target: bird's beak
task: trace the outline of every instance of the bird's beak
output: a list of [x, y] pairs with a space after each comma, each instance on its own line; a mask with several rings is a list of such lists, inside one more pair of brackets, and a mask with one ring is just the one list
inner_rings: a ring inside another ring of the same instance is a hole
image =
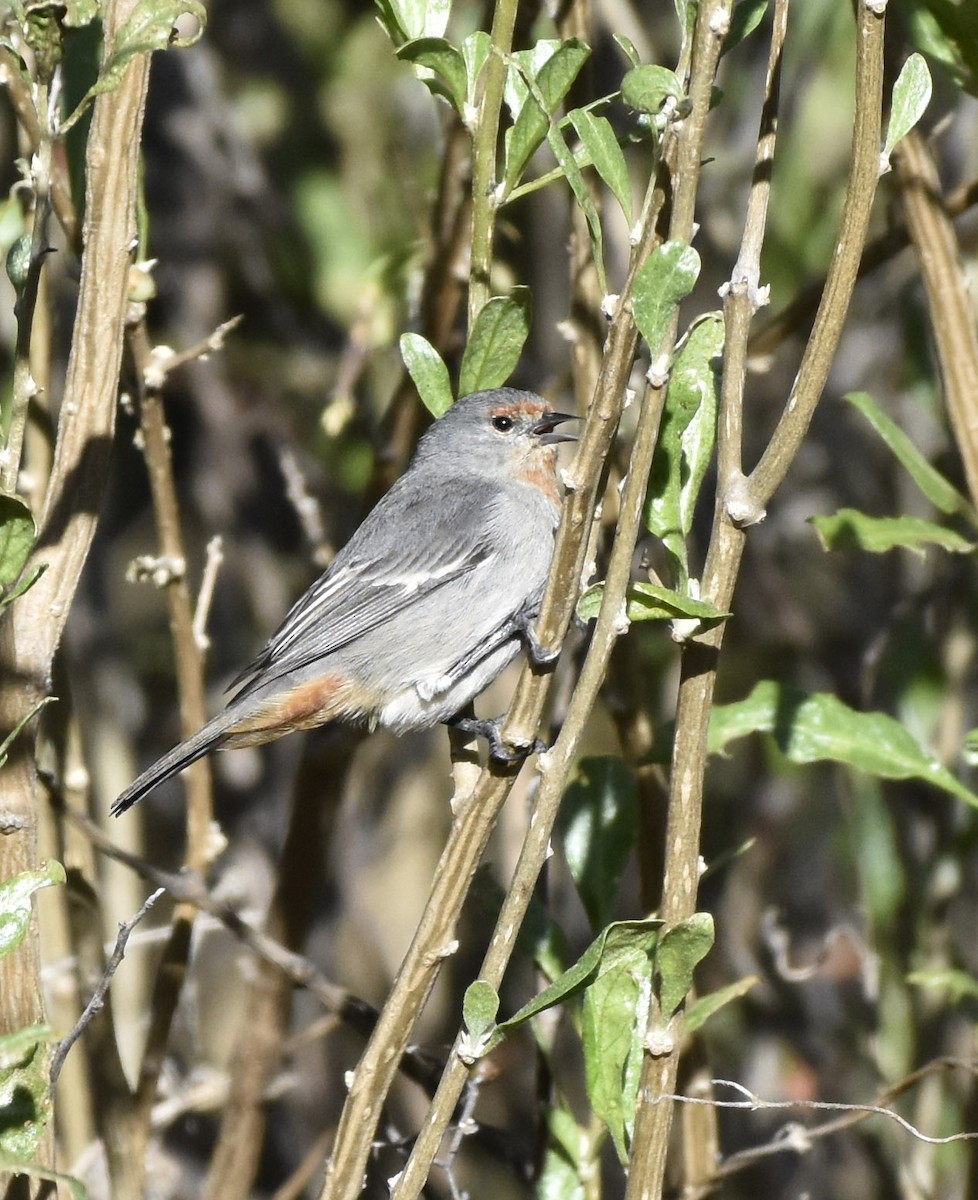
[[549, 411], [544, 413], [540, 419], [532, 428], [531, 432], [539, 438], [542, 445], [549, 445], [564, 442], [572, 442], [577, 440], [575, 433], [558, 431], [556, 427], [564, 422], [580, 419], [575, 415]]

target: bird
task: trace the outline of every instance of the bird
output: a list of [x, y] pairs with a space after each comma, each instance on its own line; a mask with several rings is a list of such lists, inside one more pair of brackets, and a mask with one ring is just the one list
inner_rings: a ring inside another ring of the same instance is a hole
[[461, 397], [421, 436], [408, 469], [379, 501], [323, 573], [290, 609], [279, 629], [227, 689], [238, 689], [221, 712], [143, 771], [111, 806], [116, 817], [165, 781], [213, 750], [258, 745], [292, 732], [338, 722], [403, 733], [445, 723], [488, 739], [490, 756], [513, 757], [499, 739], [499, 721], [459, 715], [523, 649], [537, 666], [552, 662], [557, 653], [546, 653], [533, 632], [553, 556], [561, 503], [556, 444], [576, 438], [558, 427], [577, 418], [554, 410], [534, 392], [502, 386]]

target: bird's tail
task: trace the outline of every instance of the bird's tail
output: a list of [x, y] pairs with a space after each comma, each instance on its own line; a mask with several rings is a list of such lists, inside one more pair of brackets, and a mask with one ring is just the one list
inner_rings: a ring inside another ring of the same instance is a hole
[[112, 816], [119, 816], [164, 781], [222, 745], [231, 729], [240, 715], [224, 710], [195, 733], [165, 754], [142, 773], [116, 800], [111, 809]]

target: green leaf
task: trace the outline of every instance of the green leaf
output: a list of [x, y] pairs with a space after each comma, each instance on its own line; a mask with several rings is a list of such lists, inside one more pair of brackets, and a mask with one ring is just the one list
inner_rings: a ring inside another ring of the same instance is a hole
[[550, 1135], [544, 1162], [534, 1193], [534, 1200], [585, 1200], [585, 1190], [582, 1182], [583, 1174], [592, 1164], [582, 1157], [588, 1147], [590, 1140], [585, 1130], [578, 1125], [573, 1114], [559, 1101], [548, 1107], [548, 1123]]
[[635, 67], [624, 76], [621, 89], [623, 101], [636, 111], [656, 115], [670, 97], [678, 101], [683, 98], [683, 89], [675, 73], [664, 67], [657, 65], [645, 65]]
[[582, 1014], [582, 1034], [587, 1092], [593, 1111], [607, 1126], [622, 1164], [628, 1160], [628, 1142], [632, 1132], [643, 1058], [643, 1044], [648, 1022], [652, 985], [652, 955], [656, 946], [659, 931], [650, 928], [621, 929], [606, 946], [598, 973], [585, 992]]
[[583, 146], [599, 175], [618, 201], [628, 225], [632, 224], [632, 209], [631, 184], [625, 159], [610, 122], [588, 110], [579, 108], [571, 111], [568, 116]]
[[[192, 45], [202, 36], [207, 20], [206, 10], [201, 0], [137, 0], [127, 21], [118, 31], [109, 54], [101, 68], [97, 81], [88, 91], [73, 112], [62, 124], [61, 132], [66, 133], [80, 118], [97, 95], [113, 91], [118, 87], [128, 66], [136, 56], [166, 49], [172, 46], [180, 48]], [[176, 36], [175, 31], [176, 22], [185, 14], [195, 18], [198, 24], [197, 31], [191, 36]]]
[[548, 141], [555, 158], [587, 222], [592, 249], [592, 256], [602, 293], [607, 293], [607, 286], [603, 255], [603, 232], [599, 213], [576, 160], [564, 141], [563, 134], [555, 123], [549, 128]]
[[616, 33], [612, 35], [614, 41], [623, 52], [631, 67], [638, 67], [641, 62], [640, 56], [633, 42], [625, 35]]
[[508, 379], [518, 362], [529, 331], [530, 317], [530, 293], [526, 287], [515, 287], [508, 296], [491, 298], [478, 314], [464, 353], [460, 372], [459, 393], [463, 396], [481, 390], [500, 386]]
[[768, 6], [768, 0], [738, 0], [732, 13], [729, 31], [724, 41], [722, 53], [727, 54], [754, 31], [761, 22]]
[[925, 969], [908, 973], [907, 982], [913, 985], [949, 992], [951, 1004], [959, 1005], [964, 1001], [978, 1001], [978, 980], [964, 970], [948, 969]]
[[[696, 599], [666, 588], [641, 582], [634, 582], [628, 586], [626, 594], [626, 616], [629, 621], [696, 619], [705, 629], [726, 619], [731, 614], [722, 612], [709, 602]], [[590, 585], [578, 601], [577, 612], [581, 620], [588, 621], [598, 615], [604, 590], [604, 583]]]
[[973, 95], [978, 95], [978, 7], [970, 0], [898, 0], [898, 5], [911, 42], [919, 50], [944, 69], [959, 86]]
[[839, 762], [883, 779], [919, 779], [978, 807], [978, 795], [969, 790], [917, 742], [910, 732], [893, 718], [880, 712], [865, 713], [852, 709], [829, 693], [805, 694], [770, 679], [757, 684], [746, 700], [713, 708], [709, 734], [709, 753], [721, 753], [731, 741], [757, 731], [772, 734], [779, 748], [791, 762], [805, 764], [825, 760]]
[[399, 342], [401, 356], [424, 405], [435, 418], [439, 417], [451, 407], [453, 400], [448, 369], [435, 348], [420, 334], [408, 332], [402, 335]]
[[63, 22], [66, 27], [75, 28], [83, 27], [91, 23], [99, 13], [99, 0], [68, 0]]
[[[469, 110], [474, 110], [477, 103], [479, 82], [483, 68], [488, 58], [491, 48], [491, 37], [484, 31], [476, 31], [465, 38], [462, 44], [462, 55], [465, 66], [467, 86], [466, 99]], [[470, 124], [468, 112], [465, 116], [466, 124]]]
[[42, 708], [57, 698], [52, 696], [47, 696], [38, 701], [5, 737], [0, 742], [0, 769], [5, 765], [9, 752], [10, 746]]
[[893, 87], [890, 116], [882, 157], [888, 162], [894, 146], [915, 127], [925, 112], [932, 95], [932, 80], [925, 60], [921, 54], [915, 53], [907, 59]]
[[567, 863], [593, 928], [598, 930], [609, 922], [617, 901], [619, 884], [635, 843], [637, 824], [637, 800], [634, 776], [622, 758], [608, 756], [580, 759], [575, 777], [565, 792], [558, 818]]
[[470, 984], [465, 993], [463, 1001], [463, 1018], [468, 1033], [475, 1039], [481, 1039], [494, 1028], [499, 1006], [499, 997], [494, 988], [487, 981], [479, 979]]
[[738, 980], [727, 986], [691, 1002], [685, 1013], [684, 1030], [686, 1034], [692, 1034], [699, 1030], [714, 1014], [733, 1001], [747, 994], [760, 980], [760, 976], [752, 975]]
[[34, 544], [36, 533], [36, 525], [30, 509], [18, 496], [2, 494], [0, 498], [0, 588], [8, 588], [19, 580]]
[[553, 116], [590, 53], [590, 47], [575, 38], [561, 43], [553, 54], [527, 82], [529, 94], [520, 108], [514, 124], [506, 133], [505, 140], [504, 194], [512, 190], [520, 178], [531, 157], [547, 136]]
[[507, 1021], [499, 1023], [497, 1030], [502, 1034], [508, 1033], [536, 1015], [582, 991], [591, 981], [602, 967], [605, 955], [612, 961], [622, 945], [632, 945], [636, 940], [653, 945], [662, 921], [655, 919], [617, 922], [605, 928], [589, 946], [578, 961], [549, 986], [532, 999]]
[[0, 1035], [0, 1071], [7, 1070], [23, 1061], [40, 1044], [50, 1044], [58, 1039], [53, 1029], [48, 1024], [34, 1024], [4, 1035]]
[[907, 516], [895, 517], [874, 517], [851, 508], [843, 508], [834, 514], [810, 518], [825, 550], [859, 549], [875, 553], [884, 553], [896, 548], [903, 548], [922, 555], [927, 546], [936, 545], [953, 553], [971, 553], [976, 545], [951, 530], [926, 520]]
[[74, 1200], [88, 1200], [88, 1193], [83, 1183], [75, 1177], [59, 1172], [40, 1167], [28, 1159], [22, 1159], [16, 1156], [0, 1152], [0, 1173], [18, 1174], [55, 1183], [64, 1187]]
[[680, 585], [685, 588], [688, 575], [686, 539], [692, 527], [695, 505], [713, 455], [716, 438], [720, 364], [725, 334], [722, 313], [710, 313], [695, 323], [678, 349], [670, 375], [668, 390], [652, 467], [644, 514], [645, 526], [660, 539], [677, 564]]
[[9, 953], [18, 946], [27, 932], [32, 912], [31, 900], [34, 893], [41, 888], [65, 883], [65, 870], [59, 862], [51, 860], [38, 869], [21, 873], [0, 884], [0, 958]]
[[659, 246], [648, 258], [636, 274], [632, 302], [635, 323], [649, 347], [654, 360], [666, 350], [671, 351], [672, 347], [663, 346], [675, 310], [680, 301], [692, 291], [699, 273], [700, 261], [697, 252], [686, 243], [674, 239]]
[[446, 30], [451, 8], [451, 0], [377, 0], [385, 26], [393, 41], [398, 45], [403, 41], [430, 37], [441, 38]]
[[412, 40], [400, 46], [395, 53], [397, 57], [423, 70], [421, 79], [431, 91], [448, 99], [459, 114], [464, 120], [468, 86], [466, 63], [461, 53], [444, 38], [427, 37]]
[[923, 494], [941, 511], [949, 515], [958, 514], [966, 517], [973, 524], [978, 525], [978, 516], [968, 499], [957, 490], [950, 482], [927, 461], [904, 431], [865, 393], [849, 393], [843, 398], [863, 415], [909, 473]]
[[660, 937], [656, 950], [657, 992], [662, 1015], [667, 1021], [679, 1007], [692, 986], [694, 969], [710, 950], [714, 942], [714, 928], [712, 916], [707, 913], [697, 913], [666, 930]]
[[504, 99], [514, 122], [518, 119], [520, 112], [530, 93], [528, 81], [536, 78], [544, 66], [554, 55], [561, 45], [560, 39], [539, 39], [531, 48], [515, 51], [510, 55], [504, 82]]

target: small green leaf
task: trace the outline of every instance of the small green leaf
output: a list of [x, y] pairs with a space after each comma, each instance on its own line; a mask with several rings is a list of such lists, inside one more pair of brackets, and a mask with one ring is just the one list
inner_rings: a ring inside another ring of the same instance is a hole
[[508, 296], [491, 298], [478, 314], [464, 353], [460, 372], [459, 393], [463, 396], [477, 391], [500, 386], [507, 380], [517, 365], [529, 332], [530, 318], [530, 293], [526, 287], [515, 287]]
[[971, 553], [976, 546], [957, 533], [927, 520], [907, 516], [895, 517], [874, 517], [851, 508], [843, 508], [834, 514], [810, 518], [825, 550], [858, 549], [875, 553], [884, 553], [897, 548], [903, 548], [922, 555], [928, 545], [935, 545], [954, 553]]
[[507, 132], [505, 138], [504, 194], [512, 190], [520, 178], [531, 157], [547, 136], [553, 116], [590, 53], [590, 47], [575, 38], [561, 43], [536, 74], [527, 81], [529, 94], [520, 109], [514, 124]]
[[0, 588], [8, 588], [19, 580], [34, 544], [37, 529], [30, 508], [16, 496], [4, 494], [0, 496]]
[[727, 54], [754, 31], [760, 23], [768, 6], [768, 0], [738, 0], [732, 13], [729, 31], [724, 41], [722, 53]]
[[584, 109], [574, 109], [567, 115], [598, 174], [617, 199], [628, 225], [632, 224], [631, 184], [625, 159], [610, 122], [605, 118]]
[[464, 118], [467, 95], [467, 76], [466, 65], [461, 53], [444, 38], [427, 37], [412, 40], [400, 46], [396, 52], [397, 57], [425, 71], [421, 76], [422, 81], [435, 93], [447, 98], [459, 114]]
[[88, 1192], [83, 1183], [75, 1177], [38, 1166], [30, 1157], [21, 1157], [0, 1151], [0, 1173], [19, 1174], [57, 1184], [65, 1188], [74, 1200], [88, 1200]]
[[402, 358], [423, 403], [430, 413], [436, 418], [441, 416], [451, 407], [453, 400], [448, 369], [435, 348], [420, 334], [408, 332], [401, 336], [399, 346]]
[[[137, 0], [127, 21], [118, 31], [109, 54], [101, 68], [97, 81], [88, 91], [70, 116], [62, 123], [61, 132], [66, 133], [80, 118], [97, 95], [113, 91], [118, 87], [128, 66], [135, 56], [166, 49], [171, 46], [181, 48], [191, 45], [200, 38], [206, 25], [207, 13], [201, 0]], [[191, 36], [176, 36], [175, 31], [176, 22], [184, 15], [190, 15], [197, 20], [197, 31]]]
[[679, 347], [670, 374], [667, 396], [654, 457], [644, 512], [645, 526], [660, 539], [676, 563], [680, 586], [685, 588], [688, 575], [686, 539], [691, 529], [696, 501], [712, 459], [716, 436], [720, 364], [725, 334], [722, 313], [710, 313], [696, 322]]
[[586, 219], [592, 248], [592, 256], [602, 294], [607, 292], [606, 278], [603, 257], [603, 232], [599, 213], [576, 160], [564, 141], [563, 134], [555, 123], [550, 129], [548, 136], [548, 143], [561, 170], [569, 185], [574, 196]]
[[[674, 590], [641, 582], [630, 583], [626, 595], [626, 615], [629, 621], [692, 619], [698, 620], [706, 628], [726, 620], [730, 614], [722, 612], [709, 602], [682, 595]], [[604, 590], [604, 583], [590, 585], [578, 601], [577, 612], [581, 620], [587, 621], [598, 615]]]
[[692, 291], [699, 273], [700, 261], [697, 252], [686, 243], [674, 240], [663, 244], [650, 255], [635, 276], [632, 304], [635, 323], [650, 349], [653, 359], [672, 348], [663, 346], [676, 306]]
[[907, 59], [893, 87], [890, 116], [882, 157], [888, 161], [894, 146], [915, 127], [923, 115], [930, 101], [932, 93], [932, 80], [925, 60], [921, 54], [915, 52]]
[[[469, 109], [473, 111], [477, 103], [479, 82], [483, 68], [488, 58], [491, 48], [491, 36], [484, 31], [476, 31], [465, 38], [462, 44], [462, 54], [466, 72], [467, 87], [466, 92], [466, 101]], [[468, 114], [465, 114], [466, 124], [469, 124]]]
[[38, 701], [5, 737], [0, 742], [0, 768], [5, 765], [9, 752], [10, 747], [14, 741], [43, 707], [54, 701], [57, 697], [47, 696]]
[[377, 0], [384, 22], [389, 34], [398, 46], [403, 41], [430, 37], [442, 38], [446, 30], [451, 8], [451, 0]]
[[66, 878], [64, 869], [58, 861], [51, 860], [38, 869], [21, 873], [0, 884], [0, 958], [13, 950], [21, 943], [27, 931], [31, 916], [31, 900], [34, 893], [41, 888], [65, 883]]
[[582, 1180], [586, 1171], [593, 1170], [593, 1164], [584, 1158], [591, 1140], [584, 1129], [578, 1125], [572, 1113], [559, 1100], [548, 1107], [548, 1123], [550, 1135], [544, 1162], [534, 1193], [534, 1200], [585, 1200], [585, 1192]]
[[619, 884], [635, 843], [637, 823], [637, 800], [634, 776], [622, 758], [610, 757], [583, 758], [578, 764], [575, 778], [565, 792], [558, 816], [567, 863], [593, 928], [601, 928], [609, 922], [617, 901]]
[[633, 110], [654, 115], [658, 113], [670, 97], [678, 101], [683, 98], [683, 89], [676, 75], [667, 68], [657, 65], [645, 65], [635, 67], [624, 76], [621, 90], [623, 99]]
[[49, 1044], [57, 1040], [57, 1036], [52, 1028], [46, 1024], [34, 1024], [4, 1035], [0, 1035], [0, 1071], [9, 1069], [17, 1065], [40, 1044]]
[[18, 582], [5, 591], [0, 596], [0, 615], [6, 607], [19, 597], [26, 593], [37, 581], [47, 568], [48, 564], [42, 563], [24, 572]]
[[964, 970], [948, 969], [925, 969], [912, 972], [907, 976], [907, 983], [917, 986], [949, 992], [951, 1004], [959, 1005], [964, 1001], [978, 1001], [978, 980]]
[[909, 473], [921, 491], [942, 513], [963, 515], [973, 524], [978, 525], [978, 518], [969, 500], [956, 489], [949, 481], [928, 462], [904, 431], [865, 393], [849, 393], [843, 398], [863, 415]]
[[621, 931], [606, 948], [598, 973], [585, 992], [582, 1013], [582, 1037], [588, 1098], [595, 1113], [607, 1126], [621, 1161], [627, 1162], [629, 1141], [632, 1133], [643, 1058], [643, 1042], [648, 1023], [652, 988], [652, 955], [656, 947], [658, 930], [637, 928]]
[[616, 33], [612, 35], [614, 41], [622, 51], [629, 62], [631, 67], [638, 67], [641, 62], [640, 56], [633, 42], [625, 35]]
[[463, 1019], [468, 1032], [474, 1039], [481, 1039], [494, 1027], [499, 1005], [499, 997], [495, 990], [487, 981], [479, 979], [470, 984], [464, 995], [463, 1004]]
[[694, 1034], [718, 1011], [733, 1001], [747, 994], [760, 981], [760, 977], [753, 974], [695, 1000], [687, 1007], [684, 1023], [685, 1034]]
[[730, 742], [753, 732], [772, 733], [779, 748], [790, 761], [803, 764], [826, 760], [839, 762], [884, 779], [920, 779], [978, 808], [978, 796], [958, 781], [952, 773], [922, 748], [910, 732], [893, 718], [880, 712], [864, 713], [852, 709], [830, 694], [800, 692], [772, 680], [760, 681], [745, 700], [713, 708], [709, 733], [709, 753], [721, 753]]
[[697, 913], [668, 929], [660, 936], [656, 950], [657, 992], [662, 1015], [667, 1021], [679, 1007], [692, 986], [694, 969], [710, 950], [714, 942], [714, 928], [712, 916], [707, 913]]

